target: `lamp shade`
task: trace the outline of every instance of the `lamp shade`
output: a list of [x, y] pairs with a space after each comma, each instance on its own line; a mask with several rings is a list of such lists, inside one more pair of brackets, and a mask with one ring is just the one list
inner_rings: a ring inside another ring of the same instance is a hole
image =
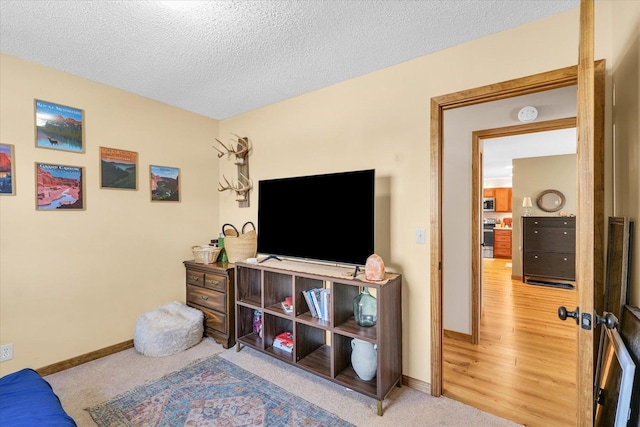
[[525, 197], [523, 198], [522, 207], [523, 207], [527, 208], [532, 207], [532, 202], [531, 197]]

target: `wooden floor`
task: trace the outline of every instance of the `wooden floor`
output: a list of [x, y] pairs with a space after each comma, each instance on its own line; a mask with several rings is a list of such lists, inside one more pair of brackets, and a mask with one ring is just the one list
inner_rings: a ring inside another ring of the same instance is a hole
[[518, 280], [511, 280], [510, 260], [498, 259], [484, 259], [484, 303], [479, 345], [445, 337], [443, 343], [443, 395], [473, 406], [482, 410], [528, 426], [576, 426], [576, 324], [572, 319], [562, 322], [557, 315], [558, 306], [564, 305], [570, 310], [576, 309], [577, 301], [577, 291], [525, 284]]

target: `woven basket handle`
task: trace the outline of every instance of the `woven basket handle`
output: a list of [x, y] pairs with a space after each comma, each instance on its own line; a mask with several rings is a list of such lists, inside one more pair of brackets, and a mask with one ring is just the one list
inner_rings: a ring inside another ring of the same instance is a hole
[[255, 232], [256, 228], [253, 222], [249, 221], [245, 223], [242, 228], [242, 232], [244, 235], [245, 231], [245, 227], [250, 224]]
[[227, 236], [228, 235], [225, 230], [225, 227], [231, 227], [235, 232], [236, 237], [240, 235], [240, 234], [235, 226], [234, 226], [231, 224], [227, 223], [222, 226], [222, 231], [223, 235]]

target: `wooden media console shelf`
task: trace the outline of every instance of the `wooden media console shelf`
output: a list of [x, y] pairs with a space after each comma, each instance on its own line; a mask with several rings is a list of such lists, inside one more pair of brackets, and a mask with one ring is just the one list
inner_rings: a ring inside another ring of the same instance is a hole
[[[251, 263], [235, 263], [236, 343], [237, 352], [245, 345], [377, 400], [378, 415], [383, 415], [382, 402], [394, 386], [401, 386], [402, 372], [402, 324], [401, 275], [387, 273], [384, 281], [377, 283], [367, 282], [351, 276], [353, 269], [290, 261], [279, 261], [273, 259], [261, 264]], [[367, 381], [360, 379], [351, 365], [351, 341], [355, 338], [377, 345], [377, 368], [375, 377]], [[352, 301], [365, 286], [377, 300], [377, 325], [370, 327], [361, 327], [355, 322]], [[302, 292], [314, 288], [329, 289], [329, 321], [324, 321], [312, 316]], [[293, 333], [294, 344], [292, 353], [273, 347], [275, 337], [283, 332]], [[257, 310], [262, 313], [262, 330], [254, 333], [254, 315]], [[287, 297], [292, 297], [293, 312], [289, 314], [284, 310], [281, 303]]]

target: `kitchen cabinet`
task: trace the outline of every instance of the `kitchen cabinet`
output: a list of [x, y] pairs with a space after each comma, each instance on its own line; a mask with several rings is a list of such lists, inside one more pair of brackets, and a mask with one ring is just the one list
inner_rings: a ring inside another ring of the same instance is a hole
[[512, 188], [508, 187], [499, 187], [495, 188], [483, 188], [483, 197], [488, 198], [488, 197], [495, 198], [495, 212], [512, 212]]
[[512, 258], [512, 229], [503, 229], [495, 228], [494, 231], [494, 258]]

